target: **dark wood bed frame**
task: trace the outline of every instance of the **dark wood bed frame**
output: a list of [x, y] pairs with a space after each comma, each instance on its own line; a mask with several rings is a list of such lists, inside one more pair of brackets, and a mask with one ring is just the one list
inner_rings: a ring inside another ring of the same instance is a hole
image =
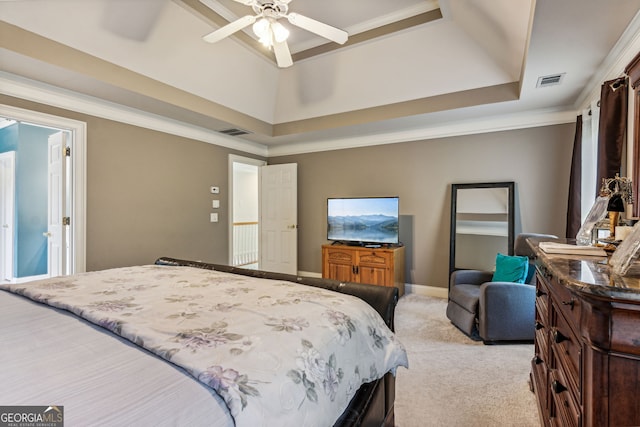
[[[186, 266], [207, 269], [267, 279], [283, 280], [330, 290], [359, 297], [373, 307], [382, 317], [389, 327], [393, 330], [394, 312], [399, 296], [398, 289], [394, 287], [384, 287], [380, 286], [341, 282], [334, 280], [306, 277], [246, 269], [224, 265], [206, 263], [163, 257], [156, 260], [155, 265]], [[384, 377], [376, 381], [362, 385], [334, 426], [346, 427], [367, 426], [381, 426], [390, 427], [394, 425], [395, 378], [391, 373], [387, 373]]]

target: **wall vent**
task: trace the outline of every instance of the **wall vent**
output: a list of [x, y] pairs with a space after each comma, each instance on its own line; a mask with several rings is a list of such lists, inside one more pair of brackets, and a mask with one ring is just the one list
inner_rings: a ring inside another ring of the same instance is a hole
[[566, 73], [561, 73], [559, 74], [550, 75], [546, 76], [542, 76], [538, 78], [536, 87], [545, 87], [550, 86], [557, 85], [561, 83]]
[[228, 128], [230, 129], [226, 129], [218, 131], [220, 133], [231, 136], [239, 136], [248, 134], [251, 132], [242, 129], [236, 128]]

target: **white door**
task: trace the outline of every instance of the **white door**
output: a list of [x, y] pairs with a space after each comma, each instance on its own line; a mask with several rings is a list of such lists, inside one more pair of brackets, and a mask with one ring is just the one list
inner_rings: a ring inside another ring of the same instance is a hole
[[260, 270], [271, 271], [297, 275], [297, 164], [267, 165], [260, 169]]
[[15, 192], [15, 151], [10, 152], [0, 153], [0, 247], [2, 250], [0, 253], [0, 282], [13, 281], [14, 244]]
[[48, 142], [48, 230], [44, 233], [48, 240], [48, 274], [51, 278], [65, 274], [63, 267], [66, 263], [65, 233], [63, 222], [65, 199], [65, 169], [66, 159], [65, 152], [67, 140], [67, 134], [64, 132], [59, 132], [50, 136]]

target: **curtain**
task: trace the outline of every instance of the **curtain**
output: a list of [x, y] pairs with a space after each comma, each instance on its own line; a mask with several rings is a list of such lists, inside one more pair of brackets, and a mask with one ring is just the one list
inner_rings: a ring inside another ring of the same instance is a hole
[[601, 90], [599, 128], [598, 142], [597, 193], [605, 178], [614, 178], [620, 171], [622, 162], [623, 148], [626, 134], [628, 107], [628, 86], [626, 77], [621, 77], [604, 83]]
[[577, 117], [570, 174], [566, 228], [566, 238], [575, 238], [581, 226], [581, 201], [582, 179], [582, 115]]
[[629, 76], [630, 83], [634, 91], [634, 107], [635, 109], [633, 127], [633, 139], [632, 145], [633, 161], [631, 173], [632, 187], [634, 202], [631, 215], [635, 217], [640, 217], [640, 52], [636, 56], [625, 69], [625, 73]]

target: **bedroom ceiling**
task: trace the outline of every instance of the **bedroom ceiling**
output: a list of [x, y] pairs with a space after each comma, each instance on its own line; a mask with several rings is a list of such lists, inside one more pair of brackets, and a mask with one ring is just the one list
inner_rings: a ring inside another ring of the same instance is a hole
[[[265, 148], [269, 155], [417, 139], [474, 129], [499, 128], [501, 122], [524, 126], [565, 122], [575, 119], [576, 111], [614, 66], [619, 55], [640, 50], [640, 0], [323, 0], [291, 0], [289, 10], [346, 30], [351, 36], [344, 46], [333, 44], [308, 32], [292, 28], [289, 41], [295, 65], [280, 70], [249, 30], [214, 44], [204, 43], [202, 36], [232, 20], [252, 12], [251, 8], [233, 0], [47, 0], [0, 1], [0, 83], [5, 94], [31, 86], [67, 96], [93, 97], [166, 118], [166, 123], [185, 123], [208, 131], [243, 130], [249, 133], [238, 136], [219, 135], [232, 146], [234, 141]], [[562, 75], [561, 84], [536, 87], [539, 77]]]

